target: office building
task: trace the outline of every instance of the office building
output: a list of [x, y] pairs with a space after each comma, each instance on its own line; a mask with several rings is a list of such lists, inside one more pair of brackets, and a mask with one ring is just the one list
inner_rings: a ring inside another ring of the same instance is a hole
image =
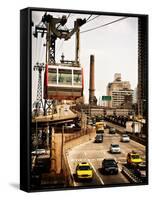
[[116, 73], [114, 76], [114, 81], [108, 84], [107, 89], [107, 96], [111, 96], [111, 100], [107, 102], [107, 106], [110, 108], [131, 108], [132, 103], [133, 91], [131, 88], [130, 82], [128, 81], [122, 81], [121, 79], [121, 75], [120, 73]]
[[140, 115], [144, 118], [147, 114], [147, 110], [146, 110], [148, 102], [148, 64], [148, 23], [147, 16], [143, 16], [138, 18], [138, 115]]

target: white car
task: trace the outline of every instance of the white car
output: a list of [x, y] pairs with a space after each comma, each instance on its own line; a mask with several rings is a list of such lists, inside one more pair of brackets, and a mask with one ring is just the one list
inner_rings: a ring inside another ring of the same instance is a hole
[[32, 155], [45, 155], [47, 153], [45, 149], [37, 149], [33, 151], [32, 150]]
[[93, 122], [90, 118], [87, 123], [89, 124], [87, 125], [93, 125]]
[[121, 142], [129, 142], [130, 141], [130, 137], [126, 134], [123, 134], [121, 137]]
[[75, 128], [75, 124], [66, 124], [65, 127], [65, 128], [69, 129], [68, 128], [70, 129]]
[[113, 153], [121, 153], [119, 144], [111, 144], [110, 147], [110, 152]]

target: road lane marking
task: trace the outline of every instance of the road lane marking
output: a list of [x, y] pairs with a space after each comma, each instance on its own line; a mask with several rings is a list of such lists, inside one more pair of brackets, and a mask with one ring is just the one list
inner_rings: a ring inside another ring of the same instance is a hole
[[[70, 170], [73, 181], [73, 185], [76, 186], [77, 186], [77, 183], [75, 182], [74, 175], [74, 170], [72, 170], [72, 168], [69, 162], [68, 163]], [[68, 159], [67, 158], [67, 160], [68, 160]]]
[[[89, 162], [93, 169], [96, 175], [99, 179], [102, 184], [103, 186], [104, 184], [104, 183], [102, 179], [95, 168], [91, 162]], [[89, 158], [88, 161], [90, 160]]]
[[[91, 163], [89, 158], [88, 161], [92, 167], [96, 175], [99, 179], [102, 185], [104, 185], [104, 183], [97, 171], [93, 165], [92, 162]], [[86, 152], [84, 152], [85, 158], [86, 156]]]

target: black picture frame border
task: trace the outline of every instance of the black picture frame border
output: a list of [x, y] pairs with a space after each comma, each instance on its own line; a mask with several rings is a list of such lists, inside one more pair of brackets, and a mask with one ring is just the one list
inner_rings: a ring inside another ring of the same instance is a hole
[[[149, 15], [145, 14], [121, 13], [114, 12], [96, 11], [80, 10], [66, 9], [50, 8], [28, 7], [20, 10], [20, 189], [27, 192], [51, 191], [66, 190], [88, 189], [116, 187], [131, 186], [148, 185], [149, 181], [149, 160], [148, 162], [149, 154], [148, 155], [149, 147], [148, 135], [149, 133], [148, 127], [149, 122], [148, 105], [149, 96], [148, 92], [149, 86], [148, 88], [149, 73], [148, 52], [149, 48], [148, 44], [149, 38], [149, 32], [148, 28], [149, 20]], [[120, 16], [137, 17], [143, 19], [145, 19], [147, 23], [145, 32], [147, 35], [147, 42], [146, 46], [147, 54], [145, 59], [147, 59], [147, 72], [146, 76], [147, 84], [147, 88], [146, 92], [147, 96], [146, 102], [147, 116], [147, 124], [146, 128], [147, 134], [146, 156], [147, 172], [148, 179], [146, 183], [138, 184], [114, 184], [99, 186], [87, 186], [79, 187], [57, 188], [49, 188], [32, 190], [30, 183], [30, 175], [31, 161], [30, 156], [31, 148], [30, 143], [31, 137], [30, 139], [31, 125], [32, 117], [31, 113], [32, 107], [32, 75], [31, 71], [32, 67], [32, 55], [31, 51], [32, 47], [32, 31], [31, 27], [32, 21], [32, 11], [56, 12], [65, 13], [91, 14], [98, 15]]]

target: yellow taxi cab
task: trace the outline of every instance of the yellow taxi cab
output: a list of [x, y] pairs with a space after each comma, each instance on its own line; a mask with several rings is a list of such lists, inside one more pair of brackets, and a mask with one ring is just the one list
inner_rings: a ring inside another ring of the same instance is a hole
[[99, 128], [103, 128], [103, 130], [106, 126], [106, 123], [103, 121], [99, 121], [101, 122], [96, 122], [96, 127], [97, 131]]
[[127, 164], [139, 164], [144, 161], [142, 159], [140, 156], [137, 152], [133, 151], [131, 153], [130, 151], [127, 155]]
[[92, 179], [93, 177], [93, 170], [91, 166], [88, 162], [82, 162], [78, 164], [76, 168], [76, 177], [79, 179]]

